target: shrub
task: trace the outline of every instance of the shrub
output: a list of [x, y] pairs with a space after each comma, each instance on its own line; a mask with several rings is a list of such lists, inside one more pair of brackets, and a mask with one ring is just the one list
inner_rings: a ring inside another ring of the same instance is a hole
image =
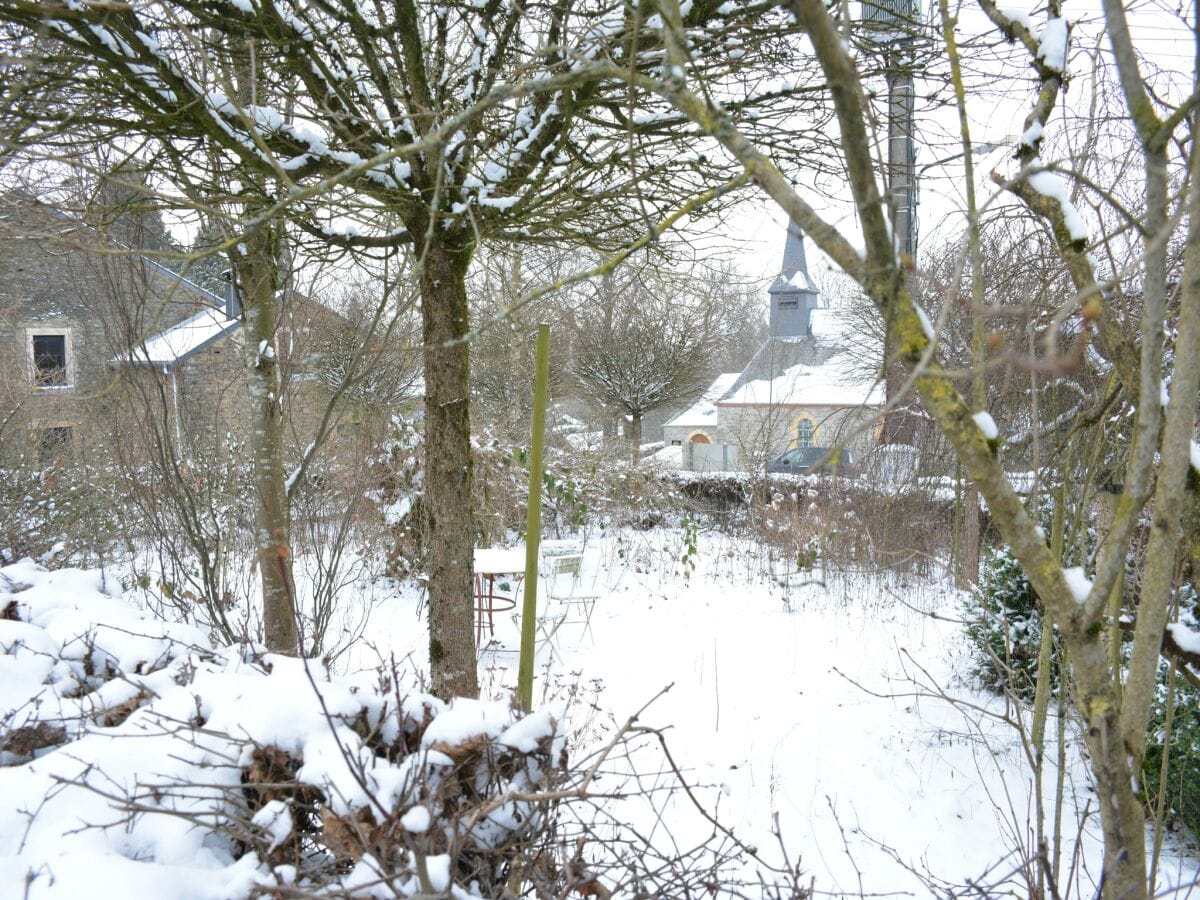
[[755, 536], [801, 569], [811, 569], [818, 556], [832, 570], [847, 571], [862, 568], [924, 573], [932, 561], [944, 557], [949, 545], [947, 503], [918, 490], [871, 483], [864, 479], [849, 479], [818, 475], [771, 475], [762, 486], [762, 503], [753, 507]]
[[[1164, 807], [1166, 814], [1181, 821], [1196, 835], [1200, 835], [1200, 690], [1181, 676], [1175, 679], [1173, 699], [1173, 715], [1169, 737], [1169, 754]], [[1161, 767], [1167, 739], [1166, 722], [1170, 694], [1169, 685], [1169, 664], [1164, 661], [1160, 667], [1158, 683], [1149, 724], [1146, 752], [1143, 764], [1143, 782], [1148, 802], [1154, 807], [1159, 799]], [[1180, 592], [1181, 619], [1194, 627], [1200, 619], [1200, 600], [1191, 584], [1185, 584]]]
[[[1043, 632], [1043, 621], [1038, 598], [1016, 559], [1006, 547], [987, 551], [982, 562], [979, 583], [963, 604], [974, 658], [974, 672], [984, 686], [1029, 700], [1033, 698], [1037, 680], [1037, 667]], [[1084, 566], [1088, 577], [1093, 576], [1096, 547], [1095, 532], [1090, 528], [1083, 532], [1066, 523], [1066, 534], [1073, 537], [1066, 542], [1064, 566]], [[1062, 655], [1061, 640], [1055, 635], [1052, 658], [1051, 687], [1057, 686]], [[1052, 527], [1049, 512], [1044, 510], [1040, 524], [1048, 535]]]
[[[979, 584], [964, 603], [968, 622], [967, 633], [971, 645], [973, 661], [972, 671], [983, 685], [998, 692], [1008, 692], [1025, 699], [1032, 699], [1036, 688], [1038, 659], [1042, 640], [1043, 622], [1035, 592], [1017, 561], [1005, 547], [987, 552], [981, 568]], [[1061, 647], [1056, 636], [1053, 654], [1055, 668], [1051, 675], [1053, 684], [1057, 684]]]
[[11, 562], [25, 557], [96, 565], [112, 557], [116, 516], [121, 507], [123, 494], [112, 466], [88, 464], [82, 461], [61, 461], [44, 467], [27, 455], [11, 460], [0, 469], [0, 560]]

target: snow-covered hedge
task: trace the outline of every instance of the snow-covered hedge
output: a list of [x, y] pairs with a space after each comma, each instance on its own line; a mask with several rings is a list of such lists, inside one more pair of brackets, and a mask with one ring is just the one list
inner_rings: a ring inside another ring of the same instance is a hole
[[[963, 600], [974, 673], [984, 687], [1032, 702], [1037, 681], [1040, 646], [1043, 634], [1043, 619], [1039, 601], [1029, 581], [1007, 547], [990, 550], [983, 561], [979, 586]], [[1170, 678], [1168, 660], [1160, 662], [1140, 786], [1152, 811], [1161, 800], [1166, 815], [1181, 822], [1200, 835], [1200, 692], [1186, 677]], [[1177, 642], [1200, 641], [1200, 603], [1190, 583], [1179, 594], [1180, 623], [1173, 627]], [[1053, 638], [1051, 684], [1057, 691], [1062, 663], [1062, 646], [1056, 632]], [[1092, 574], [1096, 538], [1090, 530], [1086, 537], [1086, 572]], [[1077, 550], [1068, 547], [1068, 566], [1076, 560]], [[1164, 754], [1167, 758], [1167, 778], [1162, 778]]]
[[0, 467], [0, 561], [8, 563], [27, 555], [52, 560], [93, 563], [103, 558], [116, 533], [116, 518], [122, 496], [118, 477], [111, 466], [65, 465], [40, 466], [29, 458]]
[[318, 662], [261, 654], [253, 647], [216, 647], [196, 628], [157, 621], [132, 608], [100, 572], [50, 571], [26, 560], [0, 570], [0, 791], [0, 885], [31, 885], [30, 896], [89, 897], [98, 885], [120, 885], [123, 897], [239, 897], [265, 891], [321, 888], [355, 896], [492, 896], [519, 847], [538, 831], [552, 805], [543, 798], [565, 761], [564, 742], [552, 712], [519, 716], [505, 703], [458, 700], [448, 705], [428, 695], [406, 691], [389, 671], [334, 677]]

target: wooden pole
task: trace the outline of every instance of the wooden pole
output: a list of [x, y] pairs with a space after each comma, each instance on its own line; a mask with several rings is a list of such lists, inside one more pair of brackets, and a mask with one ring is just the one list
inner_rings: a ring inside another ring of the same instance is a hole
[[521, 641], [518, 674], [518, 699], [522, 710], [529, 711], [532, 705], [533, 666], [535, 650], [539, 547], [541, 522], [541, 505], [545, 419], [548, 390], [550, 327], [544, 323], [538, 326], [536, 353], [534, 396], [532, 416], [526, 537], [525, 585], [521, 621]]

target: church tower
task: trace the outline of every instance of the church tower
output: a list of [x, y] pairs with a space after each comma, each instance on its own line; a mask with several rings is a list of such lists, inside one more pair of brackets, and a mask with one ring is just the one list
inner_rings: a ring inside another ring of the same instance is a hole
[[771, 338], [802, 338], [811, 334], [810, 312], [819, 307], [819, 293], [808, 272], [802, 232], [794, 223], [789, 222], [781, 271], [769, 289], [770, 305], [769, 333]]

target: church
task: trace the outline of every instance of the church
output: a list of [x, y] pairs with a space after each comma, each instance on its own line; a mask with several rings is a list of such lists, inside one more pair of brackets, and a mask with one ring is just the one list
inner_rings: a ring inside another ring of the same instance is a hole
[[792, 448], [848, 447], [863, 450], [876, 442], [886, 389], [880, 375], [880, 356], [877, 345], [844, 310], [823, 306], [818, 289], [809, 274], [802, 233], [792, 224], [787, 233], [781, 270], [769, 289], [769, 337], [741, 372], [721, 374], [694, 405], [664, 425], [665, 443], [681, 445], [682, 468], [699, 471], [749, 470]]

